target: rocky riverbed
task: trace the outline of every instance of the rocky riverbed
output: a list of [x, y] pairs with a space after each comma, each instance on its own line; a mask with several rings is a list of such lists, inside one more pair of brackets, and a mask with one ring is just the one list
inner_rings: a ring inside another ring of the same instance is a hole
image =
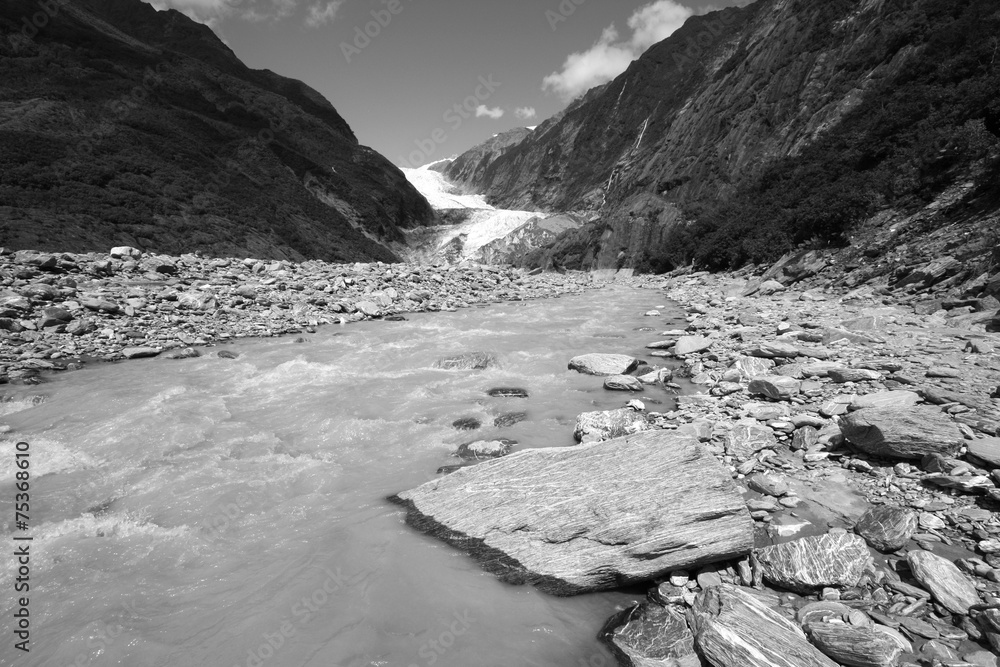
[[[410, 524], [465, 550], [502, 579], [565, 596], [648, 581], [647, 598], [610, 619], [601, 634], [622, 665], [716, 666], [897, 665], [996, 666], [1000, 643], [1000, 358], [995, 354], [997, 306], [990, 298], [961, 300], [923, 290], [864, 287], [851, 291], [816, 280], [791, 290], [779, 281], [699, 274], [665, 279], [663, 294], [688, 310], [686, 329], [656, 327], [660, 313], [651, 311], [647, 355], [586, 355], [567, 361], [570, 369], [593, 375], [608, 391], [624, 391], [621, 410], [580, 415], [577, 448], [521, 452], [464, 468], [394, 498], [406, 507]], [[661, 359], [699, 388], [667, 413], [646, 411], [642, 396], [678, 388]], [[502, 480], [532, 481], [516, 494]]]
[[317, 261], [299, 263], [200, 257], [192, 254], [175, 257], [146, 254], [134, 248], [119, 247], [106, 254], [58, 254], [0, 250], [0, 383], [32, 383], [45, 371], [71, 369], [88, 360], [115, 360], [163, 355], [177, 358], [201, 354], [197, 348], [247, 337], [266, 337], [312, 331], [320, 325], [380, 318], [397, 318], [413, 312], [450, 310], [480, 304], [549, 297], [580, 292], [593, 284], [585, 274], [548, 274], [529, 276], [521, 270], [483, 266], [464, 268], [385, 264], [335, 265]]

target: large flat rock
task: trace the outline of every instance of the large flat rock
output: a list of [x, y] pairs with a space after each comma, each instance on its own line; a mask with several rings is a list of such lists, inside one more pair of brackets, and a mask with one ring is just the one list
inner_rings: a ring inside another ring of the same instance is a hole
[[531, 583], [549, 594], [568, 595], [608, 589], [655, 578], [676, 569], [687, 569], [748, 554], [753, 546], [753, 524], [743, 500], [726, 469], [696, 440], [665, 431], [656, 431], [577, 447], [528, 450], [461, 470], [390, 498], [407, 508], [407, 523], [469, 553], [487, 570], [508, 583]]
[[919, 406], [910, 408], [872, 408], [859, 410], [842, 419], [841, 426], [844, 436], [852, 445], [869, 454], [885, 457], [911, 459], [919, 459], [928, 454], [938, 454], [951, 455], [957, 452], [963, 441], [962, 433], [953, 421], [936, 408]]

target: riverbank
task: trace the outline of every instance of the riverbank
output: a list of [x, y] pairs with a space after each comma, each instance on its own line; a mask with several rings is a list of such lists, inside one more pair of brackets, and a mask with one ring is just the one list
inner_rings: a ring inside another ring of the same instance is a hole
[[[1000, 645], [1000, 513], [1000, 334], [995, 333], [996, 305], [993, 300], [947, 298], [947, 294], [869, 286], [851, 290], [816, 279], [797, 289], [751, 277], [700, 275], [671, 278], [664, 294], [689, 312], [687, 329], [663, 332], [650, 342], [650, 355], [680, 359], [698, 393], [681, 397], [677, 411], [648, 416], [651, 427], [698, 438], [728, 471], [745, 500], [755, 527], [755, 550], [745, 560], [681, 572], [656, 580], [646, 603], [611, 621], [605, 637], [621, 656], [655, 657], [657, 642], [673, 644], [682, 665], [684, 640], [695, 665], [694, 644], [702, 656], [740, 655], [748, 644], [770, 654], [760, 637], [782, 637], [781, 618], [810, 637], [795, 665], [826, 664], [813, 647], [842, 664], [889, 665], [996, 665]], [[748, 652], [739, 665], [786, 664], [780, 656]], [[712, 615], [710, 600], [721, 600], [735, 609], [730, 617]], [[747, 605], [744, 592], [764, 603], [769, 612]], [[711, 638], [721, 628], [733, 631], [728, 642]], [[691, 624], [667, 622], [686, 612]], [[796, 643], [794, 633], [784, 635], [779, 643]], [[708, 591], [721, 583], [733, 588]]]
[[594, 286], [589, 274], [528, 274], [521, 270], [484, 266], [462, 267], [373, 264], [334, 265], [316, 261], [297, 263], [145, 254], [134, 248], [120, 247], [107, 254], [41, 253], [26, 251], [0, 253], [0, 383], [33, 383], [43, 372], [72, 369], [89, 360], [111, 361], [162, 355], [174, 357], [197, 356], [197, 346], [221, 344], [235, 339], [311, 332], [321, 325], [403, 316], [407, 313], [443, 311], [483, 304], [544, 298], [579, 293]]

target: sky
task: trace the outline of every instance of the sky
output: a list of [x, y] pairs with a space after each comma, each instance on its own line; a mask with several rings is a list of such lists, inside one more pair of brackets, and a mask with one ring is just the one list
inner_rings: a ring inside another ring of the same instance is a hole
[[588, 89], [614, 78], [651, 45], [667, 37], [692, 15], [736, 4], [748, 4], [746, 0], [145, 0], [159, 9], [173, 7], [212, 27], [246, 65], [304, 81], [327, 98], [348, 122], [362, 144], [370, 146], [399, 166], [417, 166], [461, 153], [500, 132], [541, 123]]

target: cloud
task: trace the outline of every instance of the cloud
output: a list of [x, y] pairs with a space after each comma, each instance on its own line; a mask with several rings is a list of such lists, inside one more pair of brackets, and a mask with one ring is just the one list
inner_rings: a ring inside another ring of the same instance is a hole
[[321, 27], [333, 21], [338, 11], [346, 0], [330, 0], [328, 1], [315, 4], [309, 7], [308, 14], [305, 21], [306, 27], [315, 28]]
[[476, 117], [488, 117], [494, 120], [500, 119], [504, 116], [505, 112], [504, 110], [498, 107], [490, 109], [485, 105], [479, 105], [476, 109]]
[[[303, 0], [143, 0], [158, 10], [174, 9], [186, 15], [191, 19], [214, 28], [224, 19], [234, 16], [253, 22], [284, 19], [294, 14]], [[329, 22], [345, 0], [320, 0], [309, 7], [306, 19], [308, 25], [311, 20]], [[328, 13], [330, 17], [324, 18]]]
[[536, 117], [537, 113], [535, 107], [522, 107], [515, 109], [515, 115], [518, 119], [525, 120], [531, 119]]
[[673, 0], [657, 0], [636, 10], [628, 20], [631, 35], [623, 40], [614, 25], [608, 26], [594, 45], [584, 52], [573, 53], [568, 56], [560, 71], [552, 73], [543, 80], [543, 90], [556, 94], [565, 101], [575, 99], [593, 87], [606, 83], [625, 71], [629, 64], [654, 44], [670, 36], [689, 18], [695, 14], [694, 10]]

